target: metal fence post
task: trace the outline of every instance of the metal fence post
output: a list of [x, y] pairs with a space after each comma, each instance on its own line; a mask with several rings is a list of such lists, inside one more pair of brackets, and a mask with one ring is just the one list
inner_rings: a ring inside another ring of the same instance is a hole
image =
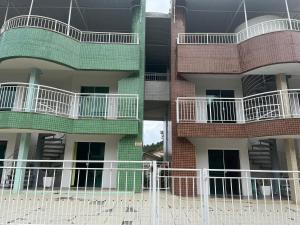
[[157, 184], [157, 162], [155, 161], [153, 161], [152, 168], [152, 196], [151, 213], [151, 225], [158, 225], [159, 223], [159, 218], [157, 218]]
[[208, 171], [207, 169], [203, 169], [201, 182], [203, 194], [203, 203], [202, 201], [203, 207], [202, 206], [203, 213], [203, 225], [209, 225], [209, 182], [209, 178]]

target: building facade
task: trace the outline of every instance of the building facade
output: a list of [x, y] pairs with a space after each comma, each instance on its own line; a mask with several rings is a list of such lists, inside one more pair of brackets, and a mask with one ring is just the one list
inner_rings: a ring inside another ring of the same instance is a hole
[[[1, 155], [2, 159], [34, 160], [65, 160], [64, 166], [86, 167], [78, 163], [73, 165], [67, 160], [142, 161], [142, 142], [144, 95], [145, 25], [145, 1], [102, 1], [85, 3], [85, 1], [62, 1], [49, 3], [44, 1], [12, 1], [1, 1], [1, 19], [3, 23], [0, 39], [0, 80], [0, 127]], [[14, 184], [15, 188], [21, 187], [24, 180], [25, 172], [21, 170], [17, 170]], [[105, 172], [96, 176], [98, 187], [105, 187], [109, 185]], [[76, 179], [69, 179], [77, 176], [69, 171], [64, 176], [66, 186], [76, 185]], [[77, 183], [84, 183], [85, 176], [78, 175]], [[105, 167], [105, 164], [87, 165], [87, 167]], [[19, 166], [25, 165], [25, 162], [19, 161]], [[54, 162], [45, 166], [56, 166]]]
[[[186, 0], [173, 2], [171, 29], [171, 108], [172, 130], [172, 166], [176, 168], [244, 170], [299, 170], [299, 88], [300, 82], [298, 69], [300, 60], [298, 53], [300, 36], [299, 29], [299, 20], [294, 19], [297, 15], [293, 13], [299, 5], [294, 1], [277, 1], [270, 3], [264, 3], [257, 1], [233, 1], [216, 5], [212, 2], [204, 1], [199, 2]], [[243, 172], [239, 173], [219, 171], [209, 175], [217, 177], [243, 176]], [[222, 184], [218, 184], [215, 191], [222, 193]], [[189, 183], [188, 192], [192, 192], [192, 185]], [[190, 176], [196, 175], [191, 172]]]

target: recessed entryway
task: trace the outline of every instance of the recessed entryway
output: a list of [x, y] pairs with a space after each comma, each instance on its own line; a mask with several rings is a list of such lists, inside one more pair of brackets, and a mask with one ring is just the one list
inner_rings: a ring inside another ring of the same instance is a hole
[[[103, 162], [76, 162], [76, 168], [75, 175], [73, 185], [80, 187], [102, 187], [102, 182], [103, 166], [104, 166]], [[105, 153], [105, 143], [89, 142], [76, 142], [76, 161], [103, 161]]]
[[[5, 159], [5, 154], [7, 146], [7, 141], [0, 141], [0, 160], [1, 160]], [[3, 162], [4, 161], [0, 161], [0, 178], [2, 177], [3, 165], [4, 165]]]
[[217, 170], [219, 171], [210, 171], [209, 173], [210, 177], [214, 177], [210, 181], [210, 193], [214, 195], [228, 196], [235, 195], [239, 195], [242, 189], [240, 180], [235, 178], [241, 177], [240, 172], [230, 171], [226, 172], [222, 170], [240, 170], [240, 155], [239, 150], [208, 150], [209, 165], [209, 169]]

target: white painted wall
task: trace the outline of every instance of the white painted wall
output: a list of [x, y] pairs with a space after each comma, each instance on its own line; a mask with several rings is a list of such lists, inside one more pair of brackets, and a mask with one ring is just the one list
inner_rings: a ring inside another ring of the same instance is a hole
[[61, 76], [53, 75], [53, 71], [44, 71], [44, 73], [41, 77], [41, 84], [58, 88], [74, 92], [81, 93], [81, 86], [92, 86], [109, 87], [109, 93], [118, 93], [118, 81], [125, 77], [129, 75], [125, 73], [115, 72], [110, 72], [88, 71], [82, 72], [76, 71], [66, 72], [56, 71]]
[[[239, 150], [240, 154], [240, 166], [241, 170], [250, 170], [250, 167], [248, 153], [248, 140], [246, 139], [225, 139], [217, 138], [212, 139], [206, 138], [207, 139], [201, 138], [189, 138], [190, 141], [195, 145], [196, 149], [196, 155], [197, 169], [209, 169], [208, 152], [208, 150]], [[247, 191], [247, 183], [244, 179], [242, 182], [242, 187], [243, 195], [248, 195], [246, 194], [252, 195], [251, 188], [248, 189], [248, 194]], [[240, 176], [246, 176], [246, 172], [242, 172]], [[248, 187], [251, 187], [251, 184], [249, 182]], [[198, 192], [200, 192], [199, 186], [198, 188]]]
[[[64, 160], [76, 160], [74, 157], [74, 148], [76, 142], [101, 142], [105, 143], [105, 152], [104, 161], [117, 161], [117, 153], [118, 143], [122, 136], [114, 135], [107, 136], [103, 135], [66, 135], [66, 144], [65, 151]], [[111, 172], [108, 170], [104, 170], [102, 177], [102, 188], [109, 188], [107, 187], [116, 188], [116, 170], [114, 170]], [[62, 183], [63, 187], [69, 187], [72, 174], [70, 170], [64, 170]], [[115, 169], [117, 165], [116, 163], [112, 164], [108, 162], [104, 164], [104, 168], [110, 168], [112, 165]], [[63, 167], [70, 168], [73, 166], [72, 163], [65, 163]]]
[[[195, 89], [197, 98], [198, 97], [206, 97], [206, 91], [209, 90], [233, 90], [235, 95], [234, 98], [239, 98], [243, 97], [242, 82], [240, 77], [235, 77], [224, 75], [209, 77], [206, 76], [202, 78], [200, 74], [198, 77], [189, 78], [189, 80], [195, 83]], [[206, 123], [208, 118], [207, 113], [207, 103], [203, 101], [198, 101], [196, 105], [196, 120], [202, 123]], [[236, 110], [237, 121], [243, 121], [244, 115], [243, 117], [243, 113], [241, 101], [237, 100], [235, 105], [236, 109]]]
[[5, 154], [5, 158], [7, 158], [13, 155], [15, 151], [16, 147], [17, 139], [17, 134], [15, 133], [0, 133], [0, 141], [7, 141], [7, 146]]
[[[17, 134], [15, 133], [0, 133], [0, 141], [7, 141], [7, 145], [5, 153], [5, 159], [10, 157], [14, 154], [16, 146], [17, 140]], [[3, 171], [1, 179], [1, 183], [3, 183], [7, 174], [4, 174], [7, 172]], [[6, 164], [7, 163], [4, 163], [4, 167]]]

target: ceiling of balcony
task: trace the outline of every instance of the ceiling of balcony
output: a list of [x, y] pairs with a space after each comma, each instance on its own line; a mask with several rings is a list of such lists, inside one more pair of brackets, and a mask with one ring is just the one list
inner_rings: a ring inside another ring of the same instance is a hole
[[[96, 31], [131, 32], [132, 7], [139, 4], [140, 0], [73, 0], [73, 4], [71, 21], [71, 25], [82, 30]], [[67, 23], [69, 12], [70, 0], [34, 0], [32, 15], [37, 15], [54, 18]], [[8, 18], [20, 15], [27, 15], [29, 11], [31, 0], [9, 0]], [[4, 22], [5, 13], [7, 5], [7, 0], [0, 0], [0, 22]]]
[[[176, 4], [179, 6], [185, 7], [187, 12], [187, 32], [233, 32], [235, 28], [245, 21], [243, 4], [243, 0], [176, 0]], [[246, 0], [247, 16], [250, 19], [265, 15], [273, 15], [285, 18], [287, 18], [287, 13], [284, 0]], [[300, 0], [288, 0], [291, 16], [293, 19], [300, 19]]]
[[170, 14], [154, 13], [147, 13], [146, 24], [146, 70], [152, 72], [166, 72], [169, 66], [170, 56]]

